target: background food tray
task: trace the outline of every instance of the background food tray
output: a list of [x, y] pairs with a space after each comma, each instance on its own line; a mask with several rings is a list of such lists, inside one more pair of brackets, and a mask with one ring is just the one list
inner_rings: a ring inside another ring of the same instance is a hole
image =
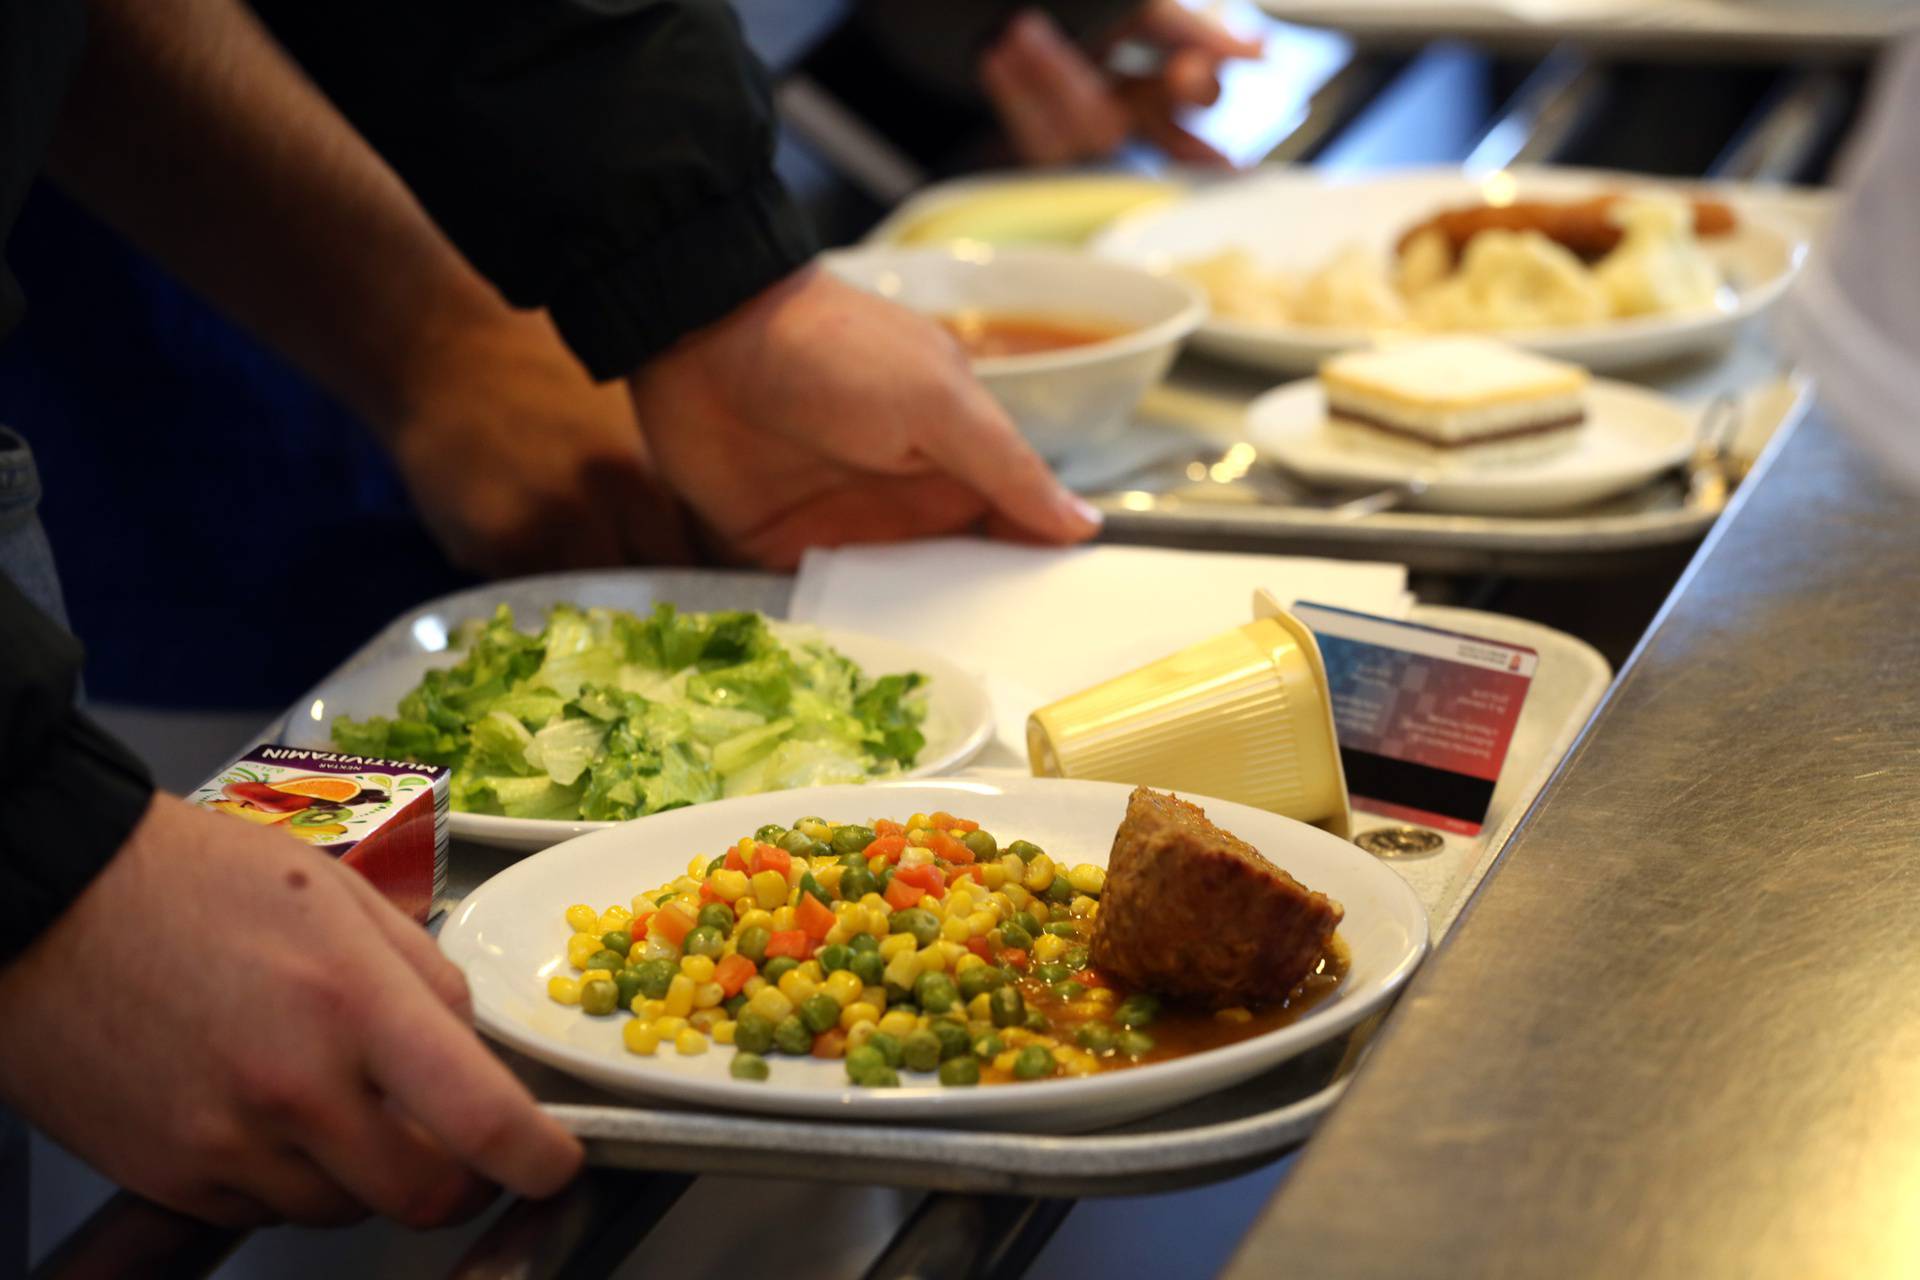
[[[1339, 1096], [1373, 1029], [1367, 1025], [1246, 1083], [1131, 1124], [1093, 1134], [1054, 1136], [794, 1120], [632, 1105], [510, 1053], [507, 1059], [560, 1120], [586, 1141], [591, 1162], [610, 1166], [883, 1184], [941, 1190], [1071, 1196], [1136, 1193], [1208, 1182], [1257, 1166], [1302, 1139]], [[1487, 829], [1477, 838], [1448, 837], [1436, 853], [1393, 862], [1427, 907], [1436, 945], [1491, 867], [1509, 835], [1598, 704], [1612, 676], [1604, 660], [1585, 643], [1557, 631], [1495, 614], [1417, 605], [1411, 619], [1537, 649], [1540, 663], [1492, 801]], [[591, 571], [473, 589], [429, 603], [392, 622], [340, 669], [432, 648], [463, 618], [486, 615], [502, 600], [531, 616], [558, 599], [642, 610], [663, 599], [691, 608], [752, 608], [784, 616], [794, 583], [786, 577], [694, 571]], [[513, 854], [456, 841], [452, 851], [448, 896], [455, 901], [515, 858]], [[1356, 813], [1357, 832], [1398, 824]]]

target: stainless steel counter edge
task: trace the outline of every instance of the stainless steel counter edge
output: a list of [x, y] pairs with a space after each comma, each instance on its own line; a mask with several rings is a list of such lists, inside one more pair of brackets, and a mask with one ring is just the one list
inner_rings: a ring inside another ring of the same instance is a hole
[[1453, 938], [1410, 989], [1356, 1080], [1242, 1245], [1228, 1275], [1403, 1276], [1797, 1276], [1920, 1275], [1920, 926], [1920, 498], [1894, 491], [1866, 458], [1817, 414], [1781, 442], [1689, 570], [1570, 761], [1544, 794]]

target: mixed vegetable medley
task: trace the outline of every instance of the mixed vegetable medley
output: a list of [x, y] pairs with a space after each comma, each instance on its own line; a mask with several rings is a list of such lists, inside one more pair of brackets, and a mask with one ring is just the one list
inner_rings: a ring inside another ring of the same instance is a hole
[[[905, 1073], [930, 1073], [951, 1087], [1086, 1074], [1135, 1063], [1153, 1051], [1158, 1001], [1147, 993], [1126, 993], [1089, 964], [1088, 946], [1107, 872], [1093, 864], [1067, 867], [1027, 840], [1001, 844], [972, 821], [936, 812], [860, 826], [804, 817], [789, 827], [765, 826], [716, 857], [695, 857], [686, 874], [623, 905], [567, 907], [569, 971], [547, 979], [550, 998], [599, 1017], [631, 1013], [621, 1029], [627, 1051], [652, 1056], [665, 1044], [681, 1054], [704, 1054], [712, 1043], [733, 1046], [732, 1076], [767, 1080], [770, 1054], [839, 1058], [856, 1086], [896, 1087]], [[1215, 1017], [1245, 1021], [1246, 1010], [1229, 1010]]]
[[924, 676], [911, 672], [868, 677], [854, 662], [824, 643], [786, 643], [754, 612], [690, 613], [663, 603], [647, 618], [616, 610], [556, 605], [538, 636], [518, 631], [508, 606], [462, 633], [465, 656], [451, 668], [430, 671], [401, 701], [394, 717], [337, 718], [330, 729], [335, 747], [347, 753], [451, 766], [451, 804], [456, 810], [537, 819], [618, 821], [720, 797], [893, 776], [914, 763], [923, 746]]

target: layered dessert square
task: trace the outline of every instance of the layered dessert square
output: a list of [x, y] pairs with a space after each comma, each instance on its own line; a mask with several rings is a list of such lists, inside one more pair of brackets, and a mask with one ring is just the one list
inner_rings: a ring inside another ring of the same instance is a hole
[[1586, 418], [1587, 372], [1580, 367], [1482, 338], [1449, 338], [1342, 354], [1326, 361], [1319, 370], [1332, 432], [1344, 443], [1437, 461], [1456, 458], [1482, 462], [1533, 461], [1572, 447]]

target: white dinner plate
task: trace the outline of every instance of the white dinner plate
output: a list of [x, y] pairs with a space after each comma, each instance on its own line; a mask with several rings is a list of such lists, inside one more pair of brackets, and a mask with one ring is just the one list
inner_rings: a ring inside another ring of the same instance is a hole
[[1436, 511], [1494, 515], [1526, 514], [1575, 508], [1634, 488], [1683, 461], [1692, 451], [1697, 423], [1691, 411], [1668, 397], [1628, 384], [1598, 378], [1590, 384], [1587, 399], [1588, 418], [1576, 443], [1566, 451], [1536, 460], [1487, 463], [1461, 459], [1427, 463], [1414, 455], [1385, 449], [1376, 452], [1341, 441], [1327, 426], [1324, 395], [1317, 379], [1304, 379], [1264, 393], [1247, 408], [1247, 436], [1260, 453], [1311, 482], [1337, 486], [1393, 487], [1417, 481], [1425, 486], [1408, 503]]
[[761, 1082], [734, 1080], [728, 1072], [732, 1049], [716, 1045], [698, 1056], [681, 1056], [664, 1046], [656, 1056], [638, 1057], [622, 1048], [621, 1014], [596, 1018], [548, 998], [547, 978], [572, 971], [565, 957], [567, 904], [620, 904], [683, 873], [692, 855], [710, 856], [763, 824], [816, 815], [837, 823], [942, 810], [978, 821], [1002, 841], [1030, 838], [1062, 864], [1104, 864], [1131, 788], [1113, 783], [1045, 778], [984, 781], [950, 779], [820, 788], [744, 797], [661, 813], [568, 842], [515, 864], [478, 888], [451, 914], [440, 934], [440, 946], [469, 979], [478, 1027], [500, 1042], [583, 1080], [621, 1094], [670, 1099], [698, 1106], [834, 1118], [1075, 1131], [1144, 1115], [1246, 1079], [1349, 1028], [1387, 1003], [1416, 967], [1427, 946], [1427, 919], [1419, 899], [1395, 872], [1351, 844], [1316, 828], [1247, 806], [1195, 797], [1212, 820], [1249, 842], [1305, 884], [1342, 902], [1347, 912], [1339, 930], [1352, 952], [1348, 978], [1334, 994], [1291, 1025], [1192, 1056], [1084, 1077], [978, 1087], [941, 1088], [924, 1075], [903, 1072], [903, 1088], [875, 1090], [850, 1086], [840, 1061], [770, 1055], [771, 1079]]
[[[924, 673], [927, 714], [921, 728], [927, 740], [914, 767], [902, 776], [919, 777], [953, 772], [977, 755], [991, 737], [994, 723], [991, 700], [977, 679], [941, 656], [887, 639], [772, 620], [771, 627], [785, 641], [820, 639], [857, 663], [868, 677], [912, 671]], [[452, 666], [462, 657], [458, 651], [400, 653], [332, 678], [315, 688], [290, 720], [282, 738], [290, 746], [333, 750], [329, 727], [335, 717], [392, 716], [402, 696], [414, 688], [429, 669]], [[449, 816], [453, 837], [486, 845], [529, 852], [619, 823], [530, 819], [455, 811]], [[526, 629], [537, 629], [540, 616], [517, 607], [518, 620]], [[458, 619], [441, 631], [451, 632]]]
[[[1614, 190], [1665, 190], [1727, 198], [1738, 218], [1736, 231], [1700, 241], [1730, 283], [1719, 309], [1624, 319], [1586, 327], [1501, 332], [1504, 341], [1601, 370], [1627, 368], [1727, 345], [1742, 323], [1779, 299], [1798, 271], [1807, 248], [1804, 235], [1723, 191], [1638, 175], [1568, 170], [1527, 169], [1474, 178], [1455, 170], [1417, 170], [1382, 177], [1342, 178], [1294, 170], [1223, 181], [1186, 199], [1122, 218], [1092, 241], [1094, 253], [1160, 270], [1239, 247], [1268, 270], [1302, 273], [1321, 268], [1347, 245], [1361, 245], [1386, 256], [1405, 230], [1439, 210], [1484, 200], [1489, 184], [1509, 181], [1517, 198], [1572, 199]], [[1373, 345], [1377, 334], [1362, 330], [1254, 323], [1215, 314], [1190, 339], [1195, 347], [1232, 360], [1289, 373], [1312, 371], [1324, 358], [1350, 348]]]

